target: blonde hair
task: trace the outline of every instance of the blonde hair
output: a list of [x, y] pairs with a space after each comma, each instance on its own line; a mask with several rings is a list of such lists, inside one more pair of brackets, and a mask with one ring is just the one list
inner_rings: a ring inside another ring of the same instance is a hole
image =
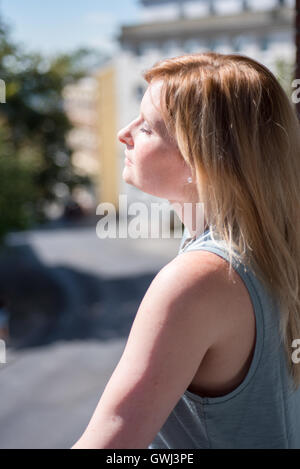
[[164, 122], [171, 137], [175, 139], [181, 154], [196, 176], [199, 198], [204, 203], [206, 218], [211, 231], [215, 230], [226, 243], [230, 254], [230, 272], [232, 272], [232, 257], [238, 255], [239, 261], [253, 269], [270, 294], [278, 300], [280, 311], [280, 335], [285, 347], [287, 363], [295, 390], [300, 384], [300, 365], [292, 362], [292, 340], [300, 338], [300, 312], [299, 289], [300, 259], [300, 129], [295, 109], [275, 76], [263, 65], [251, 58], [241, 55], [207, 52], [196, 54], [189, 54], [161, 60], [142, 74], [149, 85], [154, 80], [162, 80], [161, 97], [161, 110]]

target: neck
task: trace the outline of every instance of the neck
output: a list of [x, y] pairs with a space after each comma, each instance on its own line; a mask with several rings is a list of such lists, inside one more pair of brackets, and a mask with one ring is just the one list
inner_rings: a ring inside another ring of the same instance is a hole
[[188, 230], [191, 237], [197, 237], [203, 233], [208, 227], [207, 221], [206, 221], [204, 213], [203, 204], [198, 202], [187, 202], [173, 201], [169, 200], [170, 204], [184, 225]]

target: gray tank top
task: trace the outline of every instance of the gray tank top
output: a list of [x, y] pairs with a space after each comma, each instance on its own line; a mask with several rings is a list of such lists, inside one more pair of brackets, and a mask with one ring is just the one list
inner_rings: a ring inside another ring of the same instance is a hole
[[[244, 381], [228, 394], [216, 397], [201, 397], [187, 390], [183, 394], [148, 449], [195, 449], [199, 448], [250, 449], [300, 449], [300, 387], [293, 393], [291, 386], [291, 379], [286, 365], [284, 348], [279, 336], [279, 312], [276, 302], [267, 293], [265, 289], [252, 270], [237, 262], [234, 257], [232, 266], [239, 273], [247, 288], [252, 301], [256, 320], [256, 342], [251, 364]], [[185, 227], [178, 254], [193, 250], [205, 250], [215, 253], [228, 261], [229, 256], [225, 243], [212, 241], [210, 230], [206, 231], [196, 239], [191, 239], [189, 232]]]

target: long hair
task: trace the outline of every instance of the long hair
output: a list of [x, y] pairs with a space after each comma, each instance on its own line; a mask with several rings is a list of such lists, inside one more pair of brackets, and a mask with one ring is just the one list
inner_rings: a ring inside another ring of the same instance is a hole
[[300, 337], [300, 309], [299, 292], [300, 270], [300, 128], [295, 108], [276, 78], [268, 68], [251, 58], [241, 55], [207, 52], [196, 54], [188, 54], [158, 61], [154, 66], [143, 72], [143, 76], [149, 85], [154, 80], [162, 80], [161, 97], [161, 110], [164, 122], [170, 135], [176, 142], [183, 158], [195, 174], [199, 198], [204, 204], [207, 223], [212, 232], [216, 232], [227, 244], [230, 256], [230, 272], [232, 272], [232, 258], [238, 256], [239, 261], [252, 268], [270, 294], [278, 300], [280, 315], [280, 337], [284, 344], [288, 366], [295, 390], [300, 384], [300, 366], [292, 361], [292, 341]]

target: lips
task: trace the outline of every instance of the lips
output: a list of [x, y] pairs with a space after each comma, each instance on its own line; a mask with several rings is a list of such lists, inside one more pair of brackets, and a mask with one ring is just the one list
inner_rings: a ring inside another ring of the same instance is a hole
[[129, 160], [126, 156], [125, 160], [125, 164], [129, 165], [133, 165], [134, 164], [130, 161], [132, 160]]
[[126, 152], [125, 153], [125, 157], [126, 155], [125, 162], [125, 163], [129, 164], [133, 164], [129, 157], [128, 156]]

